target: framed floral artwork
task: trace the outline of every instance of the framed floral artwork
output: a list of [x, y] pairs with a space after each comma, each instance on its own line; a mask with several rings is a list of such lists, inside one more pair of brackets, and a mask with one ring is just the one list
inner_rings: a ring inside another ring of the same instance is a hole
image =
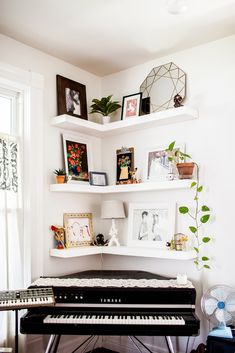
[[132, 180], [132, 173], [134, 170], [134, 147], [128, 148], [123, 147], [123, 148], [116, 151], [116, 160], [117, 164], [116, 169], [116, 184], [125, 184]]
[[68, 114], [73, 116], [87, 120], [88, 119], [87, 114], [86, 88], [86, 86], [80, 83], [64, 77], [59, 75], [56, 76], [57, 82], [57, 101], [58, 115], [64, 114]]
[[89, 170], [92, 169], [91, 152], [91, 144], [89, 141], [79, 137], [79, 136], [67, 134], [63, 134], [63, 144], [64, 152], [65, 168], [67, 176], [68, 182], [89, 182]]
[[121, 118], [122, 120], [130, 118], [139, 116], [140, 114], [141, 101], [142, 97], [142, 93], [141, 92], [126, 96], [123, 97], [122, 109], [122, 113]]
[[69, 247], [87, 246], [92, 244], [94, 240], [93, 228], [92, 223], [92, 214], [90, 213], [65, 213], [64, 216], [65, 238], [66, 246]]
[[166, 248], [166, 244], [171, 240], [175, 232], [175, 209], [176, 211], [175, 203], [168, 203], [131, 203], [129, 206], [128, 231], [128, 246], [134, 246], [149, 247]]

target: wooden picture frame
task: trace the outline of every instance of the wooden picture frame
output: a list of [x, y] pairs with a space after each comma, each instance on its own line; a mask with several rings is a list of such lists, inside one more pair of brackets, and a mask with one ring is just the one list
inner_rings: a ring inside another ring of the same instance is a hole
[[89, 182], [89, 170], [92, 169], [91, 143], [89, 139], [82, 138], [78, 135], [66, 134], [62, 134], [63, 141], [64, 157], [65, 169], [67, 176], [67, 182]]
[[58, 115], [67, 114], [83, 119], [88, 120], [87, 111], [86, 88], [86, 86], [82, 84], [72, 80], [56, 74], [57, 86], [57, 103]]
[[88, 246], [92, 245], [94, 241], [94, 237], [92, 221], [92, 214], [90, 213], [65, 213], [63, 216], [64, 220], [65, 234], [66, 247], [71, 247]]
[[140, 111], [142, 98], [142, 93], [140, 92], [137, 93], [129, 95], [123, 97], [122, 107], [122, 111], [121, 118], [122, 120], [131, 118], [136, 117], [137, 117], [140, 115]]
[[118, 149], [116, 152], [116, 184], [126, 184], [131, 183], [132, 176], [131, 174], [134, 170], [134, 147], [128, 148], [123, 147], [122, 149]]
[[166, 248], [166, 244], [172, 239], [175, 233], [175, 213], [176, 207], [175, 203], [168, 202], [166, 203], [130, 203], [129, 207], [128, 228], [128, 246], [137, 246], [149, 248], [150, 247], [162, 248]]
[[92, 171], [90, 172], [89, 173], [89, 179], [90, 185], [99, 186], [106, 186], [108, 185], [107, 178], [107, 174], [104, 172], [98, 172]]

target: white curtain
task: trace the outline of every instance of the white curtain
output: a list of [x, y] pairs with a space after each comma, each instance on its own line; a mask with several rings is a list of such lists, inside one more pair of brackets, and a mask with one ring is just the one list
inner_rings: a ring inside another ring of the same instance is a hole
[[[22, 194], [20, 185], [18, 144], [16, 140], [10, 137], [0, 137], [0, 291], [23, 288], [23, 223], [22, 200], [21, 196]], [[14, 335], [14, 314], [10, 311], [8, 312], [0, 312], [0, 346], [12, 346], [12, 342]]]

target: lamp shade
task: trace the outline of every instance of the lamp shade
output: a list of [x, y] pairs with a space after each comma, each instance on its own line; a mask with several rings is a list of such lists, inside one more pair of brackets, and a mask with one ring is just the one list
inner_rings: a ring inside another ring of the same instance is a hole
[[101, 213], [101, 218], [106, 219], [112, 219], [125, 218], [125, 214], [124, 209], [123, 202], [119, 200], [107, 200], [102, 202]]

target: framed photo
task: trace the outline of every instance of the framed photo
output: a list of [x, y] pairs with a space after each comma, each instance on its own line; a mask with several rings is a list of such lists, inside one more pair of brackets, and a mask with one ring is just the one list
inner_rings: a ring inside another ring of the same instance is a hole
[[[165, 151], [167, 147], [165, 146], [161, 146], [147, 150], [146, 160], [145, 173], [145, 180], [148, 181], [164, 181], [169, 180], [168, 177], [169, 177], [169, 173], [173, 173], [176, 177], [177, 171], [171, 163], [169, 163], [167, 152]], [[182, 146], [176, 146], [176, 148], [171, 152], [173, 153], [177, 150], [179, 149], [184, 152], [184, 145], [180, 145]]]
[[82, 84], [64, 77], [57, 74], [57, 101], [58, 115], [64, 114], [68, 114], [73, 116], [87, 120], [88, 119], [87, 114], [86, 88], [86, 86]]
[[94, 239], [93, 229], [92, 222], [92, 214], [90, 213], [65, 213], [64, 216], [65, 238], [66, 244], [68, 247], [72, 247], [87, 246], [92, 244]]
[[89, 177], [90, 185], [99, 186], [104, 186], [108, 185], [107, 180], [107, 174], [103, 172], [98, 172], [92, 171], [90, 172], [89, 173]]
[[175, 232], [175, 203], [136, 203], [131, 203], [129, 207], [128, 234], [128, 245], [131, 246], [154, 247], [161, 248], [166, 248], [166, 243], [171, 240]]
[[68, 182], [89, 182], [89, 169], [92, 169], [91, 152], [91, 145], [89, 141], [79, 137], [79, 136], [67, 134], [63, 134], [63, 146], [64, 150], [65, 170], [68, 177]]
[[132, 177], [131, 171], [132, 173], [134, 170], [134, 149], [133, 147], [129, 148], [123, 148], [116, 151], [116, 164], [117, 162], [116, 171], [116, 184], [124, 184], [129, 182], [127, 181], [131, 181]]
[[121, 118], [122, 120], [133, 117], [136, 117], [140, 115], [140, 110], [142, 97], [142, 93], [140, 92], [138, 93], [126, 96], [123, 97], [122, 110], [122, 114]]

